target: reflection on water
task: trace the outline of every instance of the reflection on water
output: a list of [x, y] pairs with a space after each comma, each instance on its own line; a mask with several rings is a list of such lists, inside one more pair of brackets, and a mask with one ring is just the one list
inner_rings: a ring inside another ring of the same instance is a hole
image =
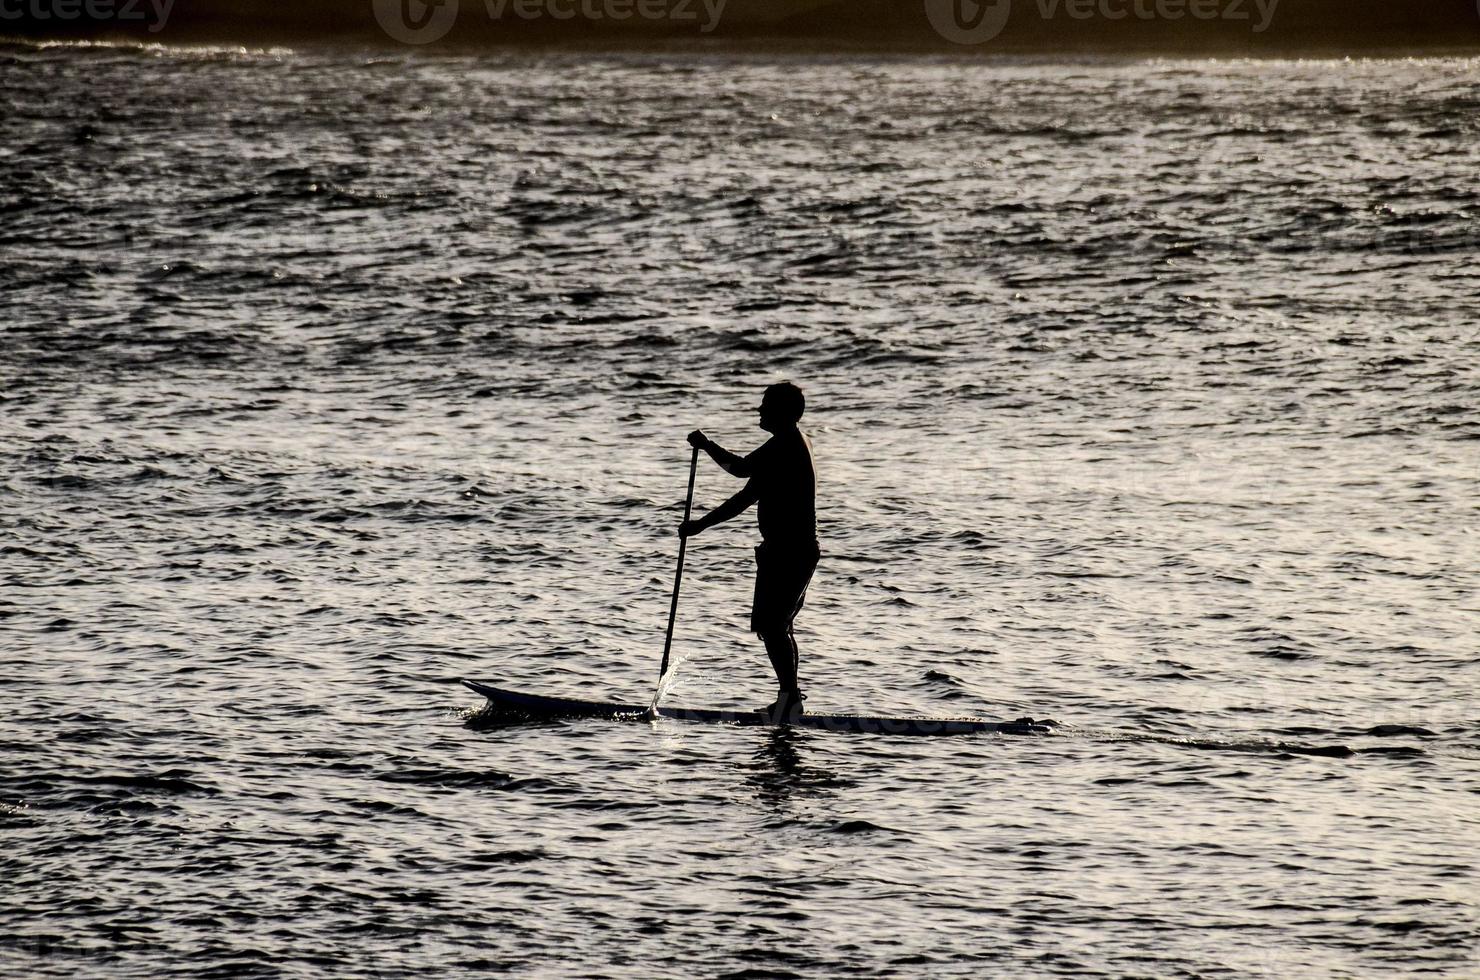
[[852, 786], [852, 781], [838, 775], [833, 769], [806, 761], [815, 750], [816, 734], [788, 727], [766, 728], [762, 741], [751, 759], [740, 765], [756, 798], [766, 803], [780, 806], [796, 797], [825, 798], [831, 791]]

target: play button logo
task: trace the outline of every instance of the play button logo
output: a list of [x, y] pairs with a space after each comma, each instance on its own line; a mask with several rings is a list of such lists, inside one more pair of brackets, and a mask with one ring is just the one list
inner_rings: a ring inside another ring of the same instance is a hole
[[383, 31], [394, 40], [408, 44], [425, 44], [439, 40], [447, 35], [456, 19], [458, 6], [457, 0], [374, 0], [373, 7], [376, 19]]
[[924, 0], [926, 14], [932, 26], [940, 36], [954, 43], [967, 45], [984, 43], [996, 37], [1006, 26], [1011, 4], [1010, 0]]

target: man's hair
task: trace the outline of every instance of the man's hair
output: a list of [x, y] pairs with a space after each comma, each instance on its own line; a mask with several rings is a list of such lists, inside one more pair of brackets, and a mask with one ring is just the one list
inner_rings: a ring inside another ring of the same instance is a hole
[[801, 389], [790, 381], [784, 381], [769, 386], [765, 391], [764, 398], [773, 401], [778, 411], [787, 416], [791, 422], [799, 421], [805, 410], [805, 397]]

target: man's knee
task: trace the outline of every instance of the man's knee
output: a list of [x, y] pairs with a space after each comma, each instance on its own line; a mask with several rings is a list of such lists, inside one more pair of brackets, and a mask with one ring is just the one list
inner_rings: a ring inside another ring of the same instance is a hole
[[762, 622], [755, 625], [754, 631], [762, 641], [768, 643], [788, 640], [791, 632], [791, 623], [776, 620], [775, 622]]

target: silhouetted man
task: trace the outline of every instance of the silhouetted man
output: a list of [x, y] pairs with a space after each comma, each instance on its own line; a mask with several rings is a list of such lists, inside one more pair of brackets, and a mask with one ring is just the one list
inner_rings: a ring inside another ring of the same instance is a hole
[[772, 433], [770, 440], [744, 458], [725, 450], [698, 429], [687, 437], [690, 444], [703, 450], [727, 472], [749, 481], [742, 490], [704, 517], [681, 524], [679, 534], [686, 537], [733, 518], [756, 503], [762, 542], [755, 550], [756, 578], [750, 628], [762, 638], [781, 688], [776, 702], [763, 709], [779, 720], [800, 711], [803, 697], [798, 684], [798, 652], [792, 628], [819, 558], [815, 519], [816, 478], [810, 442], [797, 426], [806, 406], [802, 390], [788, 381], [767, 387], [758, 409], [760, 428]]

